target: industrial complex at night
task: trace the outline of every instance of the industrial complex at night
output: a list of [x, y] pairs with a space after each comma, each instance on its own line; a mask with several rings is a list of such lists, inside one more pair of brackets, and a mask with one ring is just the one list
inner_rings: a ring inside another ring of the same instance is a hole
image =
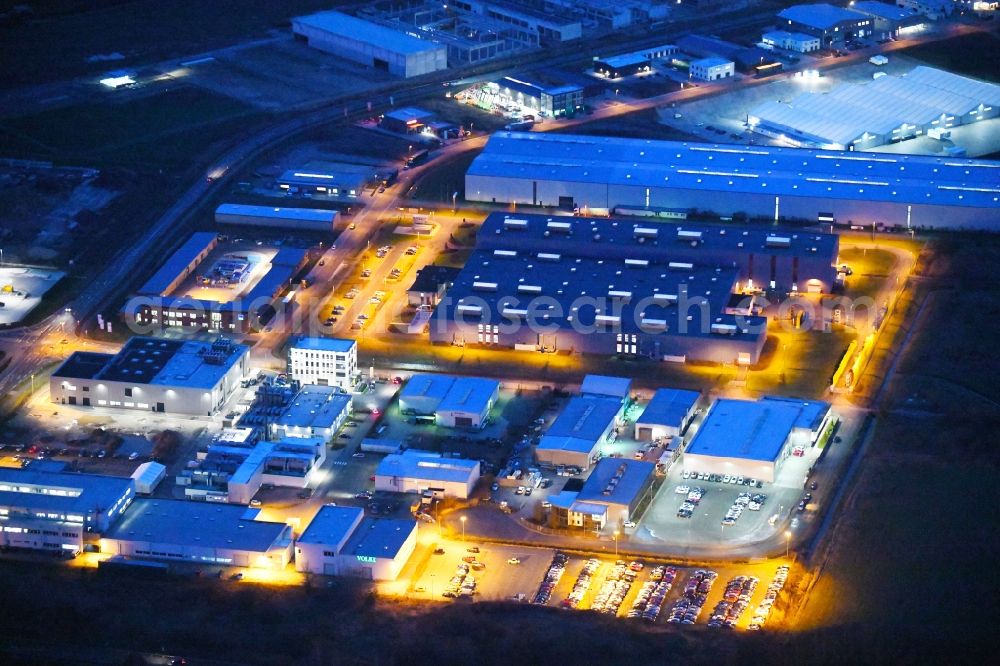
[[1000, 3], [993, 0], [868, 0], [764, 3], [711, 0], [374, 0], [368, 3], [98, 0], [9, 5], [0, 16], [0, 202], [0, 614], [0, 663], [148, 666], [215, 664], [649, 664], [981, 664], [995, 643], [993, 492], [998, 478], [997, 286], [990, 278], [1000, 259]]

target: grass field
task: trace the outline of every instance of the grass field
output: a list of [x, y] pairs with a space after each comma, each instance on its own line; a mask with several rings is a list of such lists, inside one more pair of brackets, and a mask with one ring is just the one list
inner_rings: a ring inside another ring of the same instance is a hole
[[90, 164], [111, 164], [142, 167], [159, 166], [186, 166], [210, 144], [263, 117], [252, 108], [229, 98], [191, 87], [182, 87], [161, 93], [117, 104], [92, 104], [73, 106], [8, 120], [0, 124], [0, 144], [8, 154], [24, 154], [65, 160], [84, 161]]
[[[253, 39], [266, 38], [270, 29], [286, 25], [290, 17], [347, 4], [342, 0], [241, 0], [237, 2], [194, 2], [183, 0], [98, 0], [90, 2], [58, 0], [32, 4], [32, 19], [0, 26], [0, 89], [105, 72], [175, 57], [187, 56]], [[121, 53], [125, 60], [88, 63], [89, 56]]]

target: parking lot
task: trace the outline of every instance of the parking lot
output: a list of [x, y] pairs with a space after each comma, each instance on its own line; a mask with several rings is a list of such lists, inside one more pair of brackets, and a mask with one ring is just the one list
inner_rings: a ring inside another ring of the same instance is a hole
[[[662, 562], [619, 560], [609, 557], [594, 558], [573, 554], [559, 554], [553, 549], [515, 546], [457, 540], [437, 539], [422, 555], [425, 561], [403, 571], [413, 576], [405, 593], [415, 598], [460, 603], [484, 601], [515, 601], [559, 608], [596, 611], [623, 619], [661, 623], [706, 624], [716, 615], [722, 623], [746, 630], [751, 624], [763, 625], [762, 617], [773, 627], [781, 617], [776, 612], [772, 618], [771, 607], [779, 597], [781, 587], [770, 587], [783, 561], [733, 565], [712, 569], [675, 566]], [[435, 527], [423, 525], [423, 540], [432, 539]], [[456, 583], [460, 589], [456, 597], [443, 596], [446, 591], [455, 589]], [[734, 595], [733, 588], [739, 583], [739, 592]], [[463, 584], [467, 593], [460, 593]]]

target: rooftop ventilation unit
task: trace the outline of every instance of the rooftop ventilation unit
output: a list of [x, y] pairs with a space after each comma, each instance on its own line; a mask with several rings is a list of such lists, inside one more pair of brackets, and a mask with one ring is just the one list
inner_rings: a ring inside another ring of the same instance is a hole
[[780, 236], [768, 236], [766, 240], [766, 247], [783, 248], [788, 248], [791, 244], [791, 238]]
[[477, 281], [473, 283], [472, 287], [474, 291], [482, 291], [493, 292], [497, 291], [498, 287], [497, 283], [493, 282], [483, 282]]
[[692, 270], [695, 266], [691, 263], [683, 262], [669, 262], [668, 267], [670, 270], [683, 271], [688, 271]]
[[649, 265], [649, 261], [644, 259], [625, 259], [626, 266], [635, 267], [646, 267]]
[[570, 222], [552, 221], [547, 222], [547, 229], [554, 232], [565, 233], [570, 233], [572, 225]]
[[542, 261], [558, 262], [561, 258], [561, 254], [551, 253], [538, 253], [536, 258]]
[[654, 228], [644, 227], [636, 227], [634, 231], [635, 237], [640, 238], [656, 238], [658, 235], [658, 229]]
[[698, 231], [692, 231], [688, 230], [678, 229], [677, 236], [678, 240], [683, 241], [701, 241], [703, 236], [702, 232]]
[[719, 335], [734, 335], [737, 331], [737, 326], [733, 324], [713, 323], [711, 326], [711, 333]]
[[526, 219], [512, 218], [506, 218], [504, 221], [504, 226], [506, 229], [517, 230], [527, 229], [528, 225], [528, 221]]
[[502, 250], [498, 249], [493, 252], [495, 257], [501, 257], [512, 258], [517, 256], [517, 251], [509, 250]]
[[541, 286], [535, 285], [522, 284], [518, 286], [518, 292], [522, 293], [541, 294], [542, 290]]

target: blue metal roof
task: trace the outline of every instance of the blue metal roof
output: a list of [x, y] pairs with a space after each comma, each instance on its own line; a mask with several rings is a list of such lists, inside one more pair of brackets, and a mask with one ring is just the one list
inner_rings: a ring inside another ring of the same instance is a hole
[[[656, 467], [654, 463], [621, 458], [603, 458], [597, 464], [584, 484], [577, 496], [577, 501], [605, 505], [610, 503], [630, 505], [655, 472]], [[615, 478], [618, 479], [610, 493], [606, 495], [604, 492]]]
[[356, 346], [356, 341], [351, 339], [300, 336], [293, 339], [288, 348], [293, 349], [321, 351], [340, 353], [346, 353]]
[[543, 448], [544, 441], [548, 438], [568, 438], [592, 444], [596, 443], [616, 418], [622, 409], [622, 401], [616, 398], [593, 396], [577, 396], [570, 399], [546, 432], [538, 447]]
[[314, 517], [297, 541], [301, 543], [328, 544], [338, 546], [345, 543], [363, 518], [364, 510], [359, 507], [324, 505]]
[[498, 394], [500, 383], [495, 380], [473, 377], [455, 377], [454, 382], [447, 392], [437, 408], [438, 412], [452, 411], [476, 413], [480, 414], [486, 411], [490, 403]]
[[304, 208], [292, 208], [225, 203], [218, 206], [215, 212], [216, 216], [221, 215], [232, 215], [249, 216], [279, 219], [331, 222], [338, 216], [338, 211], [320, 209]]
[[455, 377], [451, 375], [444, 375], [424, 373], [419, 373], [411, 376], [403, 386], [399, 393], [400, 401], [409, 398], [420, 398], [429, 397], [443, 400], [454, 382]]
[[398, 53], [412, 54], [445, 48], [439, 44], [416, 37], [403, 32], [336, 11], [323, 11], [315, 14], [293, 18], [293, 24], [297, 23], [354, 40], [376, 45]]
[[879, 17], [887, 20], [896, 21], [903, 21], [907, 19], [916, 17], [921, 18], [914, 10], [905, 8], [890, 4], [869, 0], [863, 0], [852, 3], [851, 8], [855, 11]]
[[589, 374], [584, 377], [580, 391], [582, 395], [610, 396], [622, 400], [628, 398], [631, 386], [631, 379], [622, 377]]
[[684, 390], [669, 388], [661, 388], [656, 391], [640, 417], [636, 420], [637, 424], [646, 424], [677, 427], [681, 426], [685, 417], [691, 410], [700, 398], [700, 394], [695, 391]]
[[378, 519], [366, 518], [356, 529], [343, 549], [342, 553], [346, 555], [353, 555], [358, 557], [395, 558], [402, 546], [417, 529], [416, 521], [407, 519]]
[[847, 9], [824, 3], [805, 5], [794, 5], [783, 10], [777, 15], [781, 18], [818, 29], [824, 30], [834, 27], [843, 22], [863, 20], [868, 18], [864, 15]]
[[800, 427], [803, 417], [803, 407], [801, 403], [776, 400], [753, 401], [728, 399], [717, 399], [686, 450], [688, 454], [747, 459], [772, 462], [777, 459], [793, 428]]
[[184, 547], [213, 548], [250, 551], [264, 553], [276, 545], [290, 528], [283, 523], [259, 521], [244, 518], [248, 510], [242, 505], [218, 504], [182, 500], [140, 499], [134, 502], [121, 521], [106, 534], [106, 538], [139, 542], [161, 543]]
[[[23, 468], [0, 467], [0, 506], [20, 508], [79, 515], [108, 510], [127, 492], [133, 482], [131, 478], [64, 472], [55, 472], [35, 469], [33, 463]], [[69, 492], [65, 494], [55, 494], [39, 490], [56, 489]], [[12, 488], [29, 489], [16, 491]]]
[[959, 158], [724, 144], [709, 144], [545, 133], [498, 132], [491, 137], [483, 151], [471, 164], [466, 175], [533, 180], [718, 191], [918, 204], [1000, 208], [1000, 162]]

